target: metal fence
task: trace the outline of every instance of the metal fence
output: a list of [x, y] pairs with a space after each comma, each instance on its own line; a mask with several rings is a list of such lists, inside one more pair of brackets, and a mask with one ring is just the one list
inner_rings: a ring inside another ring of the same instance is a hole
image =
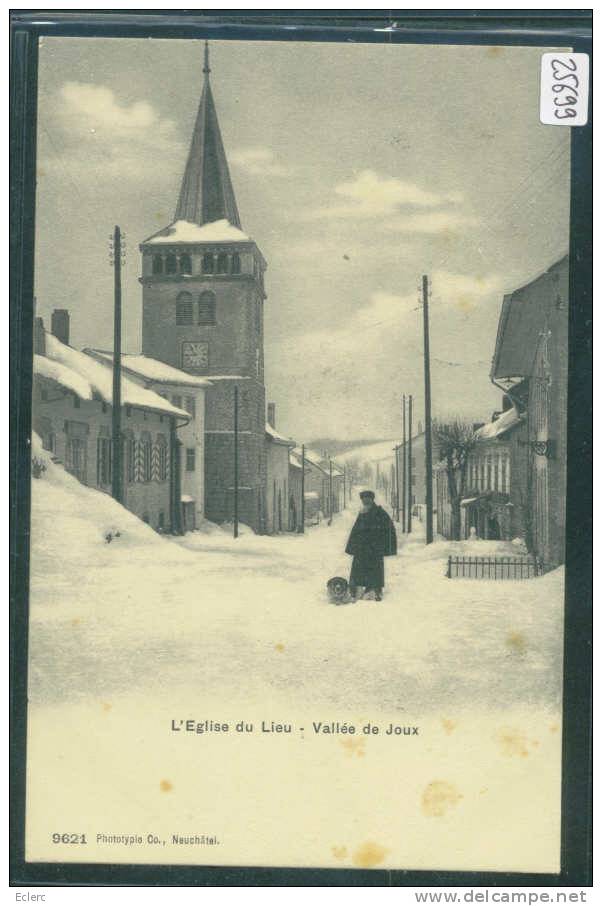
[[542, 566], [535, 557], [486, 557], [482, 556], [468, 557], [455, 557], [449, 556], [446, 575], [447, 578], [464, 578], [500, 580], [505, 579], [515, 580], [532, 578], [541, 575], [543, 571]]

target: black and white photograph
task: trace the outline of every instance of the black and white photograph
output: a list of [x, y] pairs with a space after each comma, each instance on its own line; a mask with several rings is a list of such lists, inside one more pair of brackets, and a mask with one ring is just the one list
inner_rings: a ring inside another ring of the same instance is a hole
[[544, 873], [560, 871], [570, 290], [571, 100], [553, 125], [540, 119], [542, 56], [552, 57], [553, 77], [582, 71], [567, 46], [140, 38], [47, 36], [39, 38], [35, 219], [25, 849], [27, 863], [252, 866]]

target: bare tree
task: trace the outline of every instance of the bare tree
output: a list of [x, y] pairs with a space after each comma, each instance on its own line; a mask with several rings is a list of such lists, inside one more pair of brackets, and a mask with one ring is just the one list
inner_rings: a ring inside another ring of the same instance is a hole
[[473, 424], [456, 417], [443, 422], [437, 421], [433, 422], [433, 436], [437, 443], [440, 457], [445, 463], [449, 498], [451, 510], [451, 539], [460, 541], [461, 527], [461, 504], [466, 488], [467, 469], [469, 457], [476, 444], [476, 436]]

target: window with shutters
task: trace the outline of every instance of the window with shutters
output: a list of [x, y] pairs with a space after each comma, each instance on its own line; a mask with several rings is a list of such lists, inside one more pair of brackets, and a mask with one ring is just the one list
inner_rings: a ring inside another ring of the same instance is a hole
[[212, 253], [204, 253], [202, 260], [202, 274], [214, 274], [214, 257]]
[[159, 275], [163, 273], [163, 259], [161, 255], [154, 255], [152, 261], [152, 273], [155, 275]]
[[234, 253], [231, 258], [231, 274], [241, 274], [241, 261], [239, 253]]
[[201, 325], [215, 325], [216, 321], [216, 299], [214, 293], [207, 291], [201, 293], [199, 299], [198, 322]]
[[150, 438], [144, 438], [141, 442], [141, 449], [142, 481], [145, 482], [150, 482], [152, 479], [152, 443]]
[[186, 448], [186, 471], [189, 472], [195, 471], [196, 465], [196, 452], [195, 448]]
[[192, 271], [192, 263], [190, 254], [185, 253], [180, 256], [179, 262], [180, 268], [180, 273], [187, 275], [191, 275]]
[[182, 292], [177, 296], [176, 303], [176, 325], [192, 325], [193, 321], [193, 302], [192, 295], [187, 292]]
[[171, 253], [166, 256], [165, 263], [165, 274], [175, 274], [177, 271], [177, 259], [175, 254]]
[[97, 439], [97, 486], [102, 487], [106, 487], [111, 484], [112, 472], [112, 459], [111, 438], [102, 436]]
[[222, 252], [218, 254], [217, 261], [217, 274], [228, 274], [228, 256], [226, 252]]
[[128, 437], [126, 445], [126, 475], [128, 483], [134, 483], [136, 476], [136, 440], [132, 437]]
[[87, 461], [87, 443], [83, 438], [75, 436], [69, 436], [67, 439], [65, 453], [65, 466], [66, 470], [75, 476], [82, 483], [86, 483]]
[[159, 435], [157, 441], [157, 480], [164, 483], [167, 479], [168, 471], [168, 450], [167, 441], [164, 435]]

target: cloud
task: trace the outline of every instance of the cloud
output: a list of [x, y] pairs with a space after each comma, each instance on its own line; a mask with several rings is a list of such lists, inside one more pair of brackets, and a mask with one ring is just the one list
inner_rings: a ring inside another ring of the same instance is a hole
[[288, 173], [288, 169], [277, 161], [272, 151], [266, 147], [249, 147], [236, 150], [229, 154], [229, 160], [233, 165], [250, 174], [261, 176], [282, 176]]
[[460, 312], [467, 312], [476, 308], [483, 302], [495, 294], [500, 294], [503, 286], [503, 280], [497, 275], [464, 275], [443, 270], [434, 271], [430, 290], [433, 301], [457, 308]]
[[473, 226], [478, 223], [478, 219], [473, 216], [454, 211], [447, 210], [413, 214], [403, 217], [396, 217], [384, 222], [383, 228], [390, 232], [432, 234], [448, 234], [465, 227]]
[[65, 82], [51, 101], [50, 115], [46, 117], [47, 126], [40, 136], [40, 168], [58, 176], [71, 174], [73, 178], [87, 177], [99, 181], [120, 177], [137, 184], [146, 180], [154, 180], [164, 166], [174, 171], [173, 157], [183, 164], [185, 149], [178, 135], [173, 121], [164, 117], [146, 100], [121, 101], [107, 86], [77, 82]]
[[327, 219], [348, 218], [361, 219], [386, 218], [398, 214], [404, 208], [433, 208], [443, 205], [461, 203], [462, 197], [459, 193], [437, 194], [424, 190], [416, 184], [405, 182], [396, 177], [384, 177], [371, 170], [363, 170], [351, 181], [341, 183], [334, 188], [335, 194], [344, 199], [344, 203], [324, 206], [309, 213], [310, 219]]

